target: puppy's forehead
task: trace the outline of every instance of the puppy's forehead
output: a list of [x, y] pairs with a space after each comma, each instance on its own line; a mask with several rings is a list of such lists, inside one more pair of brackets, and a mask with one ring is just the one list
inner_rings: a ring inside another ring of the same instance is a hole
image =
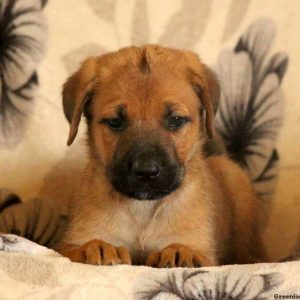
[[145, 75], [155, 73], [167, 72], [179, 75], [184, 75], [191, 66], [199, 65], [199, 61], [197, 57], [194, 53], [187, 51], [183, 51], [175, 49], [165, 48], [153, 45], [148, 45], [143, 47], [127, 47], [115, 52], [110, 53], [100, 58], [99, 65], [101, 68], [102, 79], [108, 79], [112, 76], [116, 77], [116, 73], [118, 73], [127, 71], [134, 75], [134, 71]]
[[107, 55], [99, 65], [101, 68], [100, 89], [102, 88], [101, 92], [107, 102], [111, 103], [117, 101], [126, 100], [130, 100], [131, 103], [137, 101], [148, 100], [148, 105], [151, 99], [158, 102], [175, 99], [179, 100], [187, 97], [187, 93], [194, 95], [187, 79], [193, 59], [197, 60], [194, 65], [199, 64], [199, 61], [193, 53], [154, 46], [151, 45], [140, 48], [135, 47], [125, 48], [113, 53]]

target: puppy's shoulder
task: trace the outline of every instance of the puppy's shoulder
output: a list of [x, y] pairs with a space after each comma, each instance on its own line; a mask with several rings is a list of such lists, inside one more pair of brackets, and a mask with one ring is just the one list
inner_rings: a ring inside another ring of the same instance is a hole
[[219, 155], [217, 156], [212, 156], [207, 158], [206, 160], [208, 168], [212, 171], [215, 176], [219, 178], [222, 177], [227, 180], [235, 180], [238, 178], [239, 181], [248, 181], [249, 179], [247, 174], [237, 163], [232, 160], [226, 155]]
[[99, 201], [100, 199], [105, 200], [108, 196], [107, 192], [108, 188], [107, 179], [99, 175], [97, 170], [94, 164], [88, 163], [80, 175], [80, 179], [77, 185], [74, 189], [74, 191], [70, 201], [71, 209], [81, 208], [83, 207], [99, 205], [107, 202], [105, 201]]

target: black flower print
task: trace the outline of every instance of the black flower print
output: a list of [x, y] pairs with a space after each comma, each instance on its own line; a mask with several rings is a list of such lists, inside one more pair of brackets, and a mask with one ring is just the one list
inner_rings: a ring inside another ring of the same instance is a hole
[[136, 293], [136, 299], [142, 300], [159, 299], [177, 299], [194, 300], [198, 299], [205, 300], [242, 299], [267, 299], [267, 297], [273, 295], [275, 291], [279, 288], [283, 281], [282, 277], [280, 273], [261, 274], [252, 274], [248, 272], [243, 272], [239, 269], [221, 272], [205, 271], [195, 271], [169, 272], [165, 278], [160, 280], [156, 279], [147, 283], [143, 283]]
[[25, 118], [32, 109], [32, 101], [37, 83], [36, 67], [43, 56], [45, 50], [46, 34], [45, 20], [40, 9], [43, 3], [38, 0], [2, 0], [0, 3], [0, 100], [0, 146], [12, 147], [19, 142], [21, 135], [24, 130], [24, 124]]
[[270, 19], [259, 19], [251, 24], [245, 34], [241, 36], [234, 50], [221, 51], [216, 68], [222, 87], [221, 99], [216, 122], [217, 129], [225, 141], [228, 153], [247, 170], [259, 194], [265, 199], [270, 199], [274, 191], [277, 173], [277, 165], [278, 157], [275, 147], [276, 139], [283, 120], [283, 101], [280, 91], [280, 85], [287, 68], [288, 62], [287, 54], [281, 53], [275, 53], [271, 58], [267, 58], [268, 53], [275, 35], [275, 25]]

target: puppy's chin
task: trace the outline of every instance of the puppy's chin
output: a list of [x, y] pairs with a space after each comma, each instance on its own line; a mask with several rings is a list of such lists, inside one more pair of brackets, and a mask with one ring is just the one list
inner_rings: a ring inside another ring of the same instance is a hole
[[154, 190], [148, 189], [142, 190], [137, 189], [133, 190], [120, 190], [120, 189], [115, 187], [115, 188], [118, 192], [131, 199], [132, 199], [140, 201], [149, 200], [159, 200], [169, 195], [175, 191], [176, 189], [180, 187], [181, 183], [181, 182], [177, 181], [173, 186], [168, 189], [162, 190]]

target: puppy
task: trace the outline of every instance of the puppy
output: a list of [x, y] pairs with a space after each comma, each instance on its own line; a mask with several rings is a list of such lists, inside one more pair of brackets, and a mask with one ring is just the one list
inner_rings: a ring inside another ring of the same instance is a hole
[[78, 71], [68, 79], [63, 88], [63, 106], [66, 117], [70, 123], [68, 146], [75, 140], [82, 113], [86, 119], [88, 127], [88, 140], [90, 159], [70, 206], [70, 221], [61, 252], [73, 261], [97, 265], [132, 264], [145, 264], [158, 267], [183, 267], [210, 266], [233, 263], [250, 263], [266, 260], [266, 255], [262, 245], [258, 222], [258, 200], [247, 176], [241, 168], [225, 156], [205, 157], [202, 150], [206, 139], [213, 137], [214, 131], [213, 121], [220, 94], [218, 82], [213, 72], [192, 52], [147, 45], [143, 47], [130, 47], [99, 57], [87, 59]]

